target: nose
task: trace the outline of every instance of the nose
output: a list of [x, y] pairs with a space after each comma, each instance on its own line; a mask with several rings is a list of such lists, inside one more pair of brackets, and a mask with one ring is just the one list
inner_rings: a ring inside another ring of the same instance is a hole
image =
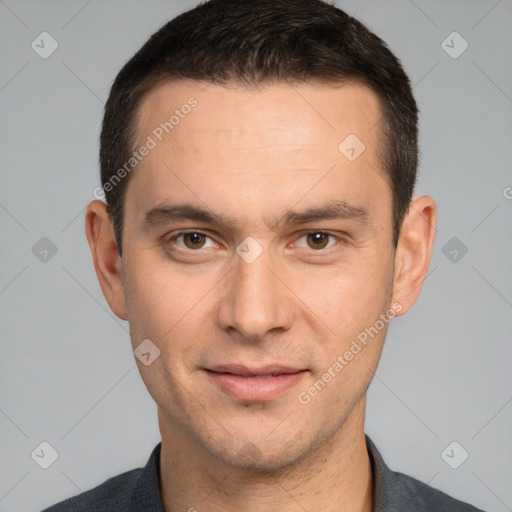
[[290, 329], [296, 314], [296, 307], [293, 300], [293, 293], [284, 284], [289, 276], [285, 275], [284, 269], [272, 263], [269, 251], [265, 251], [254, 261], [249, 263], [237, 254], [234, 257], [234, 267], [226, 277], [226, 285], [218, 305], [217, 314], [217, 321], [220, 328], [249, 342], [257, 342], [262, 341], [272, 334]]

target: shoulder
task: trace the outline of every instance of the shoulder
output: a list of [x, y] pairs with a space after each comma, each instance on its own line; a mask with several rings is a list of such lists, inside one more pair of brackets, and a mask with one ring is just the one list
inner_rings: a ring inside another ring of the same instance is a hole
[[43, 512], [158, 512], [164, 512], [159, 489], [159, 461], [161, 442], [153, 450], [144, 468], [136, 468], [113, 477], [92, 489], [60, 502], [44, 510]]
[[111, 512], [129, 510], [129, 501], [135, 486], [143, 470], [142, 468], [137, 468], [113, 477], [107, 480], [94, 488], [73, 497], [69, 498], [43, 510], [43, 512]]
[[400, 490], [399, 498], [404, 510], [410, 510], [411, 503], [414, 503], [418, 509], [427, 512], [483, 512], [483, 511], [465, 502], [459, 500], [412, 477], [399, 472], [393, 472], [394, 477]]
[[395, 511], [420, 512], [483, 512], [483, 511], [465, 502], [461, 501], [414, 478], [403, 473], [391, 470], [384, 461], [372, 440], [366, 435], [367, 450], [370, 458], [373, 480], [373, 493], [375, 500], [374, 511], [379, 512]]

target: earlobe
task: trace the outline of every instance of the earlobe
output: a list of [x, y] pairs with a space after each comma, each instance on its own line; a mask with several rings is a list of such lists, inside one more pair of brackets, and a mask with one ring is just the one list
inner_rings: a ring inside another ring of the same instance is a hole
[[399, 316], [409, 311], [417, 300], [428, 272], [436, 231], [436, 203], [430, 196], [422, 196], [412, 201], [403, 222], [400, 236], [395, 256], [395, 270], [393, 292], [393, 302], [398, 302], [403, 306]]
[[96, 200], [89, 204], [86, 211], [85, 226], [86, 234], [91, 251], [98, 280], [105, 298], [111, 309], [120, 319], [127, 320], [122, 274], [122, 264], [115, 238], [112, 222], [105, 205], [102, 201]]

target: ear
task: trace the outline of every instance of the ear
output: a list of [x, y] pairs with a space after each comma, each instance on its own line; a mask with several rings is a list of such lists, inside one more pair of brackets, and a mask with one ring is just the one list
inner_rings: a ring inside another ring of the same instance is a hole
[[85, 228], [87, 238], [92, 254], [95, 270], [104, 296], [112, 311], [121, 319], [127, 320], [122, 274], [122, 263], [115, 238], [113, 224], [106, 208], [106, 204], [99, 200], [95, 200], [89, 204], [86, 211]]
[[410, 203], [409, 209], [404, 219], [395, 255], [395, 268], [393, 292], [393, 301], [402, 305], [402, 309], [396, 316], [402, 315], [408, 312], [417, 300], [428, 272], [436, 231], [436, 203], [430, 196], [421, 196]]

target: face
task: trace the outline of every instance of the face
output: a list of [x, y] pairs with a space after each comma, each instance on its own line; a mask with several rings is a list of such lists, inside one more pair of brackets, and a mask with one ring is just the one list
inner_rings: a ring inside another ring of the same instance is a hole
[[[376, 155], [380, 111], [377, 97], [367, 88], [354, 84], [336, 88], [324, 85], [278, 85], [259, 90], [180, 82], [161, 85], [141, 103], [137, 126], [137, 146], [153, 145], [133, 170], [126, 193], [121, 286], [106, 295], [116, 314], [129, 320], [133, 349], [149, 339], [151, 364], [138, 363], [143, 380], [159, 408], [160, 427], [170, 434], [230, 464], [248, 464], [246, 450], [251, 451], [250, 463], [262, 468], [278, 468], [303, 458], [322, 442], [332, 438], [356, 413], [362, 429], [361, 404], [379, 360], [389, 320], [408, 309], [394, 298], [396, 253], [392, 243], [392, 192]], [[161, 126], [175, 113], [171, 128]]]

